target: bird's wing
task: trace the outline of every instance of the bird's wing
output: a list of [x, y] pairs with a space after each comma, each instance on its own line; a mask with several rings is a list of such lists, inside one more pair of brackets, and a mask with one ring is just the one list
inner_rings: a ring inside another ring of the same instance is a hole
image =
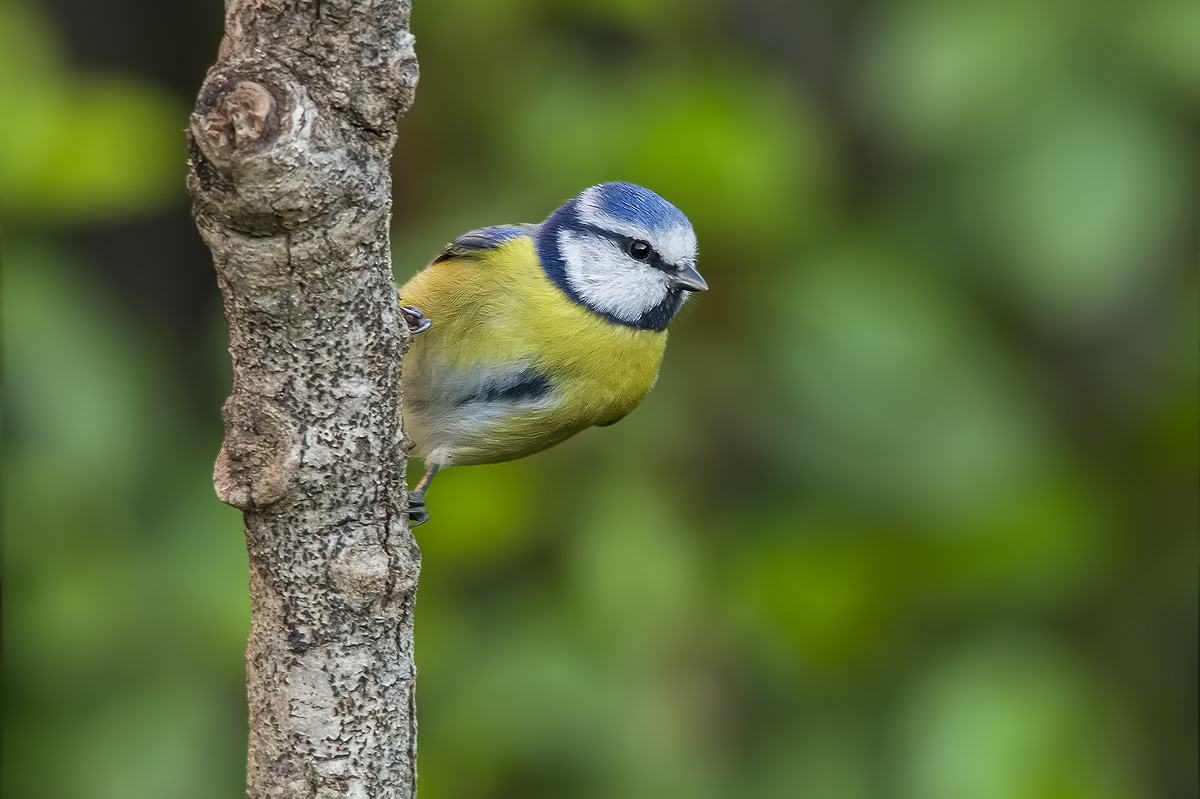
[[513, 239], [530, 236], [537, 226], [528, 224], [508, 225], [492, 226], [474, 230], [462, 235], [446, 246], [442, 252], [433, 260], [433, 264], [485, 250], [494, 249]]

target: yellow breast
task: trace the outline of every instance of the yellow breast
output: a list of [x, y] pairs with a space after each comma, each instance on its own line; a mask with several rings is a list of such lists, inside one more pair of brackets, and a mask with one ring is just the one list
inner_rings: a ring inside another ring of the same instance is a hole
[[[403, 364], [404, 422], [421, 455], [440, 466], [496, 462], [521, 457], [546, 448], [590, 426], [615, 422], [636, 407], [655, 383], [666, 343], [666, 332], [635, 329], [610, 322], [569, 299], [543, 274], [531, 239], [520, 236], [492, 249], [436, 262], [401, 287], [403, 302], [419, 306], [434, 324], [416, 338]], [[478, 388], [480, 381], [514, 373], [543, 375], [550, 389], [542, 395], [512, 391], [517, 401], [504, 401]]]

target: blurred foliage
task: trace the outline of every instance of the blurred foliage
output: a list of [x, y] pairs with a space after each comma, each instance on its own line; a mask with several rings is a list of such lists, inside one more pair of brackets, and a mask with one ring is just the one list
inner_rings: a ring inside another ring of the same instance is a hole
[[149, 83], [113, 75], [74, 75], [65, 63], [44, 20], [22, 3], [6, 0], [0, 6], [0, 102], [7, 111], [0, 116], [0, 188], [9, 222], [29, 217], [65, 222], [76, 219], [118, 216], [144, 211], [163, 201], [182, 201], [184, 192], [179, 180], [179, 144], [181, 123], [186, 124], [187, 112], [184, 102]]
[[[903, 2], [447, 0], [416, 4], [414, 21], [423, 79], [396, 153], [395, 267], [402, 281], [456, 234], [484, 224], [537, 220], [588, 184], [611, 179], [643, 183], [679, 205], [696, 224], [709, 291], [678, 319], [658, 388], [628, 420], [522, 462], [446, 472], [432, 495], [433, 522], [417, 531], [425, 558], [417, 621], [421, 734], [421, 795], [426, 799], [501, 797], [820, 797], [824, 799], [1133, 799], [1197, 796], [1198, 347], [1196, 257], [1196, 104], [1200, 97], [1200, 7], [1191, 2]], [[215, 292], [190, 331], [204, 357], [181, 356], [156, 312], [145, 312], [75, 233], [185, 213], [183, 129], [191, 99], [141, 76], [72, 63], [51, 18], [28, 3], [0, 0], [0, 189], [3, 199], [4, 795], [90, 799], [239, 796], [246, 734], [240, 656], [249, 617], [239, 515], [213, 498], [209, 480], [228, 375]], [[144, 252], [146, 274], [174, 267]]]

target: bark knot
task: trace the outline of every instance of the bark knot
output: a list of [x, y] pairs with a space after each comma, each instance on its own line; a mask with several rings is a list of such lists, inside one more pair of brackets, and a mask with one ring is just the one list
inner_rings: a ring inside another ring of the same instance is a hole
[[379, 543], [366, 539], [359, 539], [344, 548], [334, 556], [330, 565], [331, 582], [352, 607], [359, 608], [385, 594], [390, 576], [390, 567], [388, 555]]
[[301, 461], [300, 437], [283, 414], [272, 408], [268, 400], [260, 397], [247, 398], [236, 391], [226, 402], [223, 412], [227, 434], [214, 468], [214, 487], [220, 500], [242, 510], [259, 510], [267, 508], [285, 498], [295, 481]]
[[205, 157], [221, 170], [230, 170], [240, 155], [244, 155], [261, 141], [278, 131], [278, 118], [275, 101], [270, 91], [260, 83], [249, 80], [241, 80], [232, 85], [223, 87], [208, 114], [193, 114], [190, 128], [197, 145]]

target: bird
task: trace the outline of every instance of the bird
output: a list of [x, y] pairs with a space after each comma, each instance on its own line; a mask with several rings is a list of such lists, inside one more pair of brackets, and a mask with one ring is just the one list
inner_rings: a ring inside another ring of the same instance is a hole
[[416, 333], [402, 364], [402, 423], [427, 471], [408, 496], [407, 512], [411, 527], [427, 522], [426, 494], [435, 475], [446, 467], [503, 462], [536, 453], [591, 427], [615, 424], [639, 405], [656, 382], [667, 339], [667, 327], [692, 293], [709, 289], [696, 267], [698, 251], [694, 228], [682, 211], [649, 189], [624, 181], [591, 186], [559, 207], [540, 224], [497, 225], [473, 230], [450, 242], [432, 262], [399, 289], [404, 315]]

